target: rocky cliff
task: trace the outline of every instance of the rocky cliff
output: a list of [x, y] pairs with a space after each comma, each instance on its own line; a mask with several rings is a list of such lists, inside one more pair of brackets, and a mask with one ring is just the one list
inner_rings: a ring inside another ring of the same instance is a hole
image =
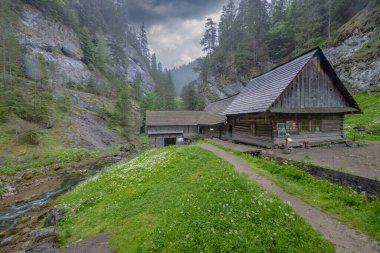
[[[82, 62], [83, 54], [80, 45], [79, 35], [74, 32], [74, 30], [68, 27], [48, 16], [36, 9], [28, 5], [23, 5], [21, 12], [21, 18], [22, 24], [17, 35], [19, 41], [25, 52], [25, 69], [27, 77], [37, 81], [41, 76], [39, 65], [36, 56], [38, 54], [42, 55], [47, 63], [49, 73], [49, 77], [54, 86], [56, 94], [60, 94], [62, 90], [63, 85], [69, 82], [78, 83], [86, 83], [91, 80], [98, 85], [106, 85], [107, 81], [96, 73], [92, 71]], [[127, 77], [131, 83], [138, 75], [141, 75], [142, 81], [142, 88], [146, 91], [151, 91], [154, 87], [154, 82], [148, 71], [144, 62], [133, 47], [127, 44], [124, 50], [126, 61], [125, 65], [108, 66], [114, 71]], [[112, 36], [108, 41], [109, 44], [113, 43]]]
[[[114, 101], [111, 99], [77, 90], [72, 88], [77, 86], [86, 87], [89, 83], [98, 87], [110, 87], [115, 84], [100, 71], [91, 69], [83, 62], [84, 54], [81, 48], [80, 35], [72, 28], [58, 21], [52, 17], [28, 4], [22, 4], [19, 12], [20, 20], [19, 24], [15, 29], [15, 34], [22, 48], [25, 72], [25, 77], [38, 82], [46, 73], [53, 88], [53, 94], [57, 99], [68, 97], [71, 101], [71, 105], [65, 119], [58, 119], [56, 115], [51, 116], [49, 128], [55, 128], [50, 132], [59, 132], [62, 146], [105, 148], [109, 145], [128, 142], [110, 124], [111, 119], [110, 114], [113, 110]], [[122, 76], [132, 83], [137, 77], [141, 77], [141, 87], [144, 92], [152, 91], [155, 86], [153, 79], [149, 73], [147, 65], [138, 52], [126, 42], [123, 52], [124, 59], [122, 64], [115, 59], [113, 64], [105, 66], [108, 73], [114, 73], [118, 76]], [[136, 104], [132, 104], [132, 111], [135, 128], [130, 131], [138, 135], [141, 124], [140, 108]], [[110, 33], [105, 35], [109, 52], [115, 40]], [[48, 72], [44, 73], [41, 66], [41, 57]], [[46, 130], [45, 135], [49, 135], [50, 130]]]
[[338, 31], [335, 40], [326, 44], [324, 51], [327, 57], [333, 65], [342, 81], [349, 87], [360, 90], [366, 89], [370, 86], [380, 86], [380, 28], [380, 8], [379, 4], [374, 5], [369, 4]]

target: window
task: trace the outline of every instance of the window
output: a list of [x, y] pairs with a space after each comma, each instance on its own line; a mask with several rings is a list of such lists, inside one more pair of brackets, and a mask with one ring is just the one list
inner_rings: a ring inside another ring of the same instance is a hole
[[321, 126], [321, 120], [317, 119], [313, 119], [311, 120], [307, 119], [304, 119], [300, 120], [300, 132], [320, 132]]
[[296, 121], [286, 121], [286, 130], [297, 130], [297, 126]]
[[286, 123], [277, 123], [276, 127], [277, 133], [277, 137], [281, 137], [285, 136], [286, 132]]
[[310, 128], [311, 132], [320, 132], [321, 126], [321, 120], [317, 119], [313, 119], [312, 121], [311, 119], [311, 126]]
[[308, 120], [302, 119], [304, 120], [300, 120], [300, 132], [309, 132], [309, 120]]

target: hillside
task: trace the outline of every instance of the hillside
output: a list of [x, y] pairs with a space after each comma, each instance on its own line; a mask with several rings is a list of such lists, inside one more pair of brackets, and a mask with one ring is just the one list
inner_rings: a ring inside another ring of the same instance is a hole
[[176, 92], [179, 96], [184, 86], [188, 85], [189, 83], [198, 79], [198, 74], [196, 71], [197, 67], [198, 69], [201, 63], [201, 59], [199, 59], [195, 61], [188, 64], [177, 67], [173, 69], [172, 68], [171, 74], [172, 72], [173, 79], [175, 86]]
[[[60, 149], [79, 147], [97, 149], [105, 149], [112, 145], [125, 144], [136, 139], [142, 125], [142, 95], [153, 91], [156, 85], [151, 73], [149, 62], [137, 41], [136, 30], [130, 30], [122, 13], [115, 13], [111, 20], [107, 12], [114, 9], [114, 1], [105, 1], [88, 9], [92, 1], [18, 1], [5, 0], [0, 7], [0, 52], [0, 130], [0, 166], [17, 158], [20, 154], [29, 153], [25, 157], [42, 155], [51, 148]], [[125, 22], [125, 27], [115, 27], [115, 22]], [[101, 13], [96, 11], [102, 9]]]
[[[365, 92], [354, 93], [354, 98], [358, 103], [363, 112], [362, 114], [348, 115], [345, 116], [345, 134], [346, 138], [351, 139], [355, 136], [357, 140], [380, 140], [380, 93], [368, 94]], [[366, 132], [355, 132], [354, 128], [358, 126], [366, 126]]]
[[[243, 86], [253, 77], [262, 73], [313, 47], [320, 46], [346, 86], [353, 90], [364, 90], [372, 86], [380, 86], [379, 74], [380, 64], [378, 31], [380, 6], [378, 1], [334, 1], [333, 5], [329, 5], [329, 1], [315, 1], [303, 0], [296, 4], [292, 0], [287, 4], [283, 1], [274, 1], [269, 5], [262, 1], [242, 1], [236, 5], [230, 3], [223, 8], [221, 21], [218, 25], [218, 35], [219, 44], [209, 51], [200, 71], [200, 92], [207, 105], [211, 101], [230, 96], [240, 91]], [[245, 17], [250, 8], [262, 10], [252, 20]]]
[[[168, 148], [148, 151], [130, 161], [123, 161], [82, 184], [76, 189], [58, 199], [58, 206], [65, 208], [68, 212], [63, 221], [57, 227], [62, 245], [69, 245], [81, 238], [91, 237], [102, 231], [112, 231], [110, 240], [112, 245], [120, 252], [170, 251], [175, 252], [189, 251], [226, 252], [246, 252], [250, 250], [285, 252], [289, 251], [312, 252], [333, 252], [333, 246], [314, 230], [301, 218], [293, 212], [291, 207], [252, 183], [245, 177], [235, 172], [230, 164], [222, 160], [209, 152], [197, 147], [170, 147]], [[112, 188], [103, 186], [112, 184]]]

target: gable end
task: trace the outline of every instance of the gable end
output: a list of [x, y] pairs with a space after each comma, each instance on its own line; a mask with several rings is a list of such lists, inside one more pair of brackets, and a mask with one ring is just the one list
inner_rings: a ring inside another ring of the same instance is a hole
[[[295, 77], [287, 87], [271, 106], [270, 111], [275, 112], [291, 112], [291, 109], [297, 109], [298, 111], [313, 112], [308, 109], [316, 109], [320, 108], [327, 112], [330, 107], [331, 112], [349, 112], [360, 111], [359, 107], [342, 83], [320, 49], [316, 53]], [[313, 111], [317, 112], [320, 110], [315, 110]]]

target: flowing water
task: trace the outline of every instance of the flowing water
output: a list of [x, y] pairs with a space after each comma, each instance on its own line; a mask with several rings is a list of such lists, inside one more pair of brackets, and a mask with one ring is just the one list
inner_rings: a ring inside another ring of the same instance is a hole
[[[66, 192], [71, 189], [80, 182], [92, 175], [94, 175], [108, 164], [105, 164], [101, 166], [95, 166], [93, 169], [89, 170], [87, 175], [83, 176], [79, 176], [70, 174], [66, 174], [64, 182], [61, 187], [52, 191], [46, 193], [42, 195], [38, 198], [28, 202], [23, 202], [15, 204], [0, 211], [0, 231], [4, 229], [11, 228], [15, 225], [20, 218], [34, 207], [43, 205], [51, 200], [55, 197], [61, 194]], [[114, 157], [110, 163], [114, 163], [119, 161], [123, 157]]]
[[11, 206], [0, 211], [0, 230], [14, 226], [21, 217], [22, 216], [36, 206], [40, 206], [46, 203], [55, 197], [67, 191], [80, 182], [83, 178], [68, 177], [60, 188], [54, 190], [46, 193], [35, 199], [31, 201], [18, 203]]

